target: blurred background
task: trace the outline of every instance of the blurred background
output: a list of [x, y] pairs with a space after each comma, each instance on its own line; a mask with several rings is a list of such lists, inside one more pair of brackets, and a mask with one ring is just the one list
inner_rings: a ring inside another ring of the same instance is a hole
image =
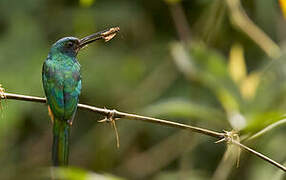
[[[286, 131], [284, 116], [286, 109], [286, 58], [285, 54], [286, 26], [283, 16], [283, 8], [286, 16], [286, 0], [251, 0], [158, 0], [154, 1], [138, 0], [28, 0], [24, 1], [10, 0], [0, 0], [0, 82], [7, 92], [44, 97], [41, 79], [42, 65], [52, 44], [61, 37], [70, 36], [82, 37], [113, 26], [120, 26], [121, 31], [114, 39], [106, 43], [98, 42], [81, 51], [78, 58], [82, 66], [83, 89], [79, 102], [131, 113], [160, 118], [210, 129], [220, 132], [233, 129], [238, 132], [243, 143], [261, 152], [282, 163], [286, 163], [285, 141]], [[71, 132], [70, 169], [58, 169], [57, 174], [63, 179], [149, 179], [153, 180], [190, 179], [203, 180], [208, 179], [221, 180], [226, 179], [277, 180], [285, 178], [282, 171], [242, 150], [238, 169], [235, 165], [239, 150], [222, 144], [214, 144], [216, 139], [172, 128], [137, 121], [121, 120], [117, 122], [120, 139], [120, 148], [116, 149], [116, 140], [110, 124], [96, 123], [104, 117], [79, 109]], [[52, 136], [51, 125], [46, 106], [42, 104], [9, 100], [1, 100], [2, 107], [0, 117], [0, 179], [49, 179], [49, 172]]]

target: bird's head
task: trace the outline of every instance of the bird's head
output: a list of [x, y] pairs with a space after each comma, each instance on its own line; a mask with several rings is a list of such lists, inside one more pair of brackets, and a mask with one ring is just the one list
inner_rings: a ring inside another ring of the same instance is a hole
[[51, 53], [59, 53], [64, 54], [70, 56], [76, 56], [80, 48], [80, 40], [78, 38], [72, 37], [65, 37], [59, 40], [55, 43], [52, 45], [51, 49]]
[[110, 29], [95, 33], [85, 37], [81, 39], [74, 37], [65, 37], [59, 40], [55, 43], [53, 44], [51, 49], [51, 53], [61, 53], [70, 56], [75, 57], [79, 51], [81, 49], [87, 45], [100, 39], [105, 39], [103, 40], [108, 41], [114, 37], [119, 30], [119, 27], [114, 27], [116, 28], [110, 28]]

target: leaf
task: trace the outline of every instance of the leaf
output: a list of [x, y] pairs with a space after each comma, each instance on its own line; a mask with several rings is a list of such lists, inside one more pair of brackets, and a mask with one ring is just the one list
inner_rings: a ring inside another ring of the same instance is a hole
[[196, 68], [194, 65], [193, 59], [191, 59], [191, 57], [187, 50], [186, 50], [182, 44], [178, 43], [174, 43], [172, 44], [171, 45], [171, 54], [173, 57], [173, 59], [179, 70], [188, 78], [194, 78], [194, 77], [196, 73]]
[[85, 7], [89, 7], [94, 4], [95, 0], [79, 0], [79, 2], [80, 6]]
[[239, 105], [235, 98], [225, 89], [223, 88], [219, 88], [221, 89], [217, 90], [217, 96], [225, 110], [228, 112], [237, 111], [239, 110]]
[[260, 73], [253, 73], [251, 74], [244, 79], [241, 83], [240, 87], [241, 93], [243, 97], [244, 98], [249, 100], [253, 98], [255, 96], [257, 87], [258, 87], [260, 80]]
[[240, 112], [239, 108], [239, 104], [235, 98], [230, 92], [223, 88], [220, 88], [217, 93], [217, 96], [225, 110], [227, 114], [228, 120], [232, 128], [233, 128], [236, 130], [240, 130], [244, 128], [245, 128], [246, 124], [247, 124], [246, 119]]
[[242, 80], [246, 77], [247, 73], [244, 56], [243, 48], [240, 44], [236, 44], [231, 47], [229, 61], [228, 67], [231, 78], [235, 81], [238, 86]]
[[279, 0], [281, 10], [284, 17], [286, 20], [286, 0]]
[[275, 111], [269, 111], [267, 112], [262, 112], [254, 115], [251, 119], [252, 120], [248, 122], [247, 126], [243, 129], [243, 133], [242, 134], [250, 133], [253, 134], [258, 132], [274, 123], [279, 121], [283, 115], [284, 114], [283, 112]]

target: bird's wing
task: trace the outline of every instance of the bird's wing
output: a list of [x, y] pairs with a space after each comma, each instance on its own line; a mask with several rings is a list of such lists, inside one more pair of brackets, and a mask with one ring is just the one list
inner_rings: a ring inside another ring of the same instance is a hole
[[80, 65], [77, 63], [75, 63], [72, 68], [71, 70], [71, 74], [68, 75], [68, 78], [65, 79], [64, 84], [64, 107], [65, 111], [64, 114], [64, 118], [65, 120], [69, 120], [70, 123], [72, 123], [73, 117], [76, 111], [79, 97], [81, 90], [81, 82], [80, 69]]
[[64, 109], [65, 111], [64, 104], [64, 97], [63, 82], [61, 82], [61, 79], [56, 77], [57, 71], [56, 64], [51, 61], [47, 60], [48, 61], [45, 61], [43, 66], [42, 77], [43, 85], [48, 104], [53, 114], [56, 118], [58, 118], [62, 119], [64, 115]]

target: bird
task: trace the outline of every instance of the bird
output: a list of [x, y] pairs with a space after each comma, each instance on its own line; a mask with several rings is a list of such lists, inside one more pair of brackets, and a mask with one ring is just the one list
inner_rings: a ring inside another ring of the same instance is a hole
[[77, 59], [77, 55], [80, 50], [87, 45], [100, 39], [108, 41], [114, 37], [116, 32], [119, 31], [119, 27], [116, 27], [87, 36], [81, 39], [74, 37], [65, 37], [60, 39], [52, 45], [47, 57], [42, 66], [42, 82], [48, 106], [48, 110], [53, 126], [52, 162], [54, 166], [68, 166], [69, 150], [69, 146], [70, 130], [76, 113], [79, 100], [79, 96], [81, 92], [82, 84], [80, 69], [80, 65]]

